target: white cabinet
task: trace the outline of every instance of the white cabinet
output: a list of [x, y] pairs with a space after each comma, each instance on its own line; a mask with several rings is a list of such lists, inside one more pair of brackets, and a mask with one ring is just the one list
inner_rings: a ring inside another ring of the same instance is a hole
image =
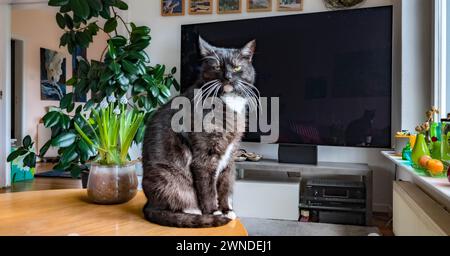
[[297, 221], [299, 217], [299, 209], [300, 179], [287, 177], [287, 174], [279, 173], [265, 173], [257, 175], [247, 172], [244, 178], [236, 181], [234, 189], [233, 200], [233, 207], [238, 217], [260, 218], [265, 219], [290, 220]]
[[407, 182], [394, 182], [393, 203], [393, 230], [395, 235], [400, 236], [446, 236], [450, 235], [450, 213], [447, 211], [418, 187], [415, 184]]

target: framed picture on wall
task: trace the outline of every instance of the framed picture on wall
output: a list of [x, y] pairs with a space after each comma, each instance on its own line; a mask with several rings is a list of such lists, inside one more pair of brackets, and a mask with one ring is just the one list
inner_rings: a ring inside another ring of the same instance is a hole
[[213, 10], [213, 0], [189, 0], [188, 9], [189, 14], [191, 15], [208, 14], [212, 14]]
[[185, 13], [185, 4], [184, 0], [161, 0], [161, 15], [164, 16], [183, 16]]
[[272, 11], [272, 0], [247, 0], [247, 12], [259, 12]]
[[277, 2], [277, 10], [280, 11], [303, 11], [303, 4], [304, 0], [276, 0]]
[[[87, 60], [87, 51], [85, 48], [77, 47], [72, 55], [72, 76], [74, 76], [78, 74], [78, 71], [80, 58]], [[87, 102], [87, 94], [83, 93], [83, 94], [76, 93], [76, 88], [74, 88], [74, 102], [81, 102], [83, 103]]]
[[239, 13], [243, 12], [242, 11], [242, 5], [241, 0], [217, 0], [217, 13], [220, 14]]
[[40, 51], [40, 81], [41, 100], [51, 100], [58, 101], [62, 99], [66, 94], [66, 59], [63, 53], [47, 49], [41, 48]]

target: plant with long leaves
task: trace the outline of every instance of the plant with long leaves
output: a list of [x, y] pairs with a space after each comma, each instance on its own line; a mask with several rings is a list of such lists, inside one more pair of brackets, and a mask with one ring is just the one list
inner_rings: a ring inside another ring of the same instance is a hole
[[[82, 118], [82, 123], [75, 122], [74, 125], [76, 130], [87, 144], [99, 153], [95, 161], [103, 165], [122, 165], [128, 162], [128, 151], [141, 124], [144, 118], [144, 114], [133, 109], [128, 109], [122, 99], [119, 103], [111, 102], [105, 106], [101, 106], [100, 110], [94, 109], [92, 110], [89, 118]], [[82, 126], [87, 126], [89, 133], [83, 131]]]
[[[67, 82], [67, 86], [73, 86], [73, 92], [65, 95], [59, 102], [59, 107], [54, 107], [43, 117], [44, 125], [51, 130], [51, 139], [39, 149], [39, 156], [43, 158], [50, 147], [58, 148], [59, 162], [54, 168], [58, 170], [69, 170], [75, 178], [81, 171], [88, 170], [88, 162], [99, 159], [104, 163], [123, 163], [126, 159], [126, 149], [131, 140], [139, 143], [143, 141], [145, 124], [159, 106], [168, 102], [171, 96], [171, 88], [180, 89], [178, 83], [174, 77], [176, 69], [167, 70], [165, 66], [160, 64], [150, 65], [150, 59], [145, 50], [151, 43], [150, 29], [146, 26], [138, 26], [132, 22], [127, 22], [120, 16], [120, 12], [128, 9], [127, 3], [121, 0], [49, 0], [49, 5], [59, 8], [56, 18], [56, 23], [64, 32], [60, 39], [60, 47], [67, 47], [69, 53], [73, 53], [78, 48], [87, 49], [101, 30], [108, 36], [107, 45], [99, 61], [79, 59], [77, 72]], [[117, 121], [99, 108], [108, 97], [127, 98], [127, 106], [122, 106], [122, 113], [132, 113]], [[36, 155], [32, 152], [31, 143], [18, 148], [17, 153], [11, 154], [8, 160], [13, 160], [20, 156], [25, 156], [27, 161], [23, 164], [30, 167], [35, 167]], [[92, 98], [83, 106], [78, 106], [75, 110], [75, 99], [90, 92]], [[108, 127], [111, 125], [118, 126], [117, 130], [105, 129], [100, 133], [99, 127]], [[133, 123], [131, 131], [120, 125], [131, 125]], [[114, 150], [115, 140], [119, 143], [119, 147]], [[104, 20], [104, 25], [99, 25], [101, 20]], [[86, 112], [93, 116], [86, 117]], [[32, 139], [27, 136], [27, 142]], [[125, 31], [123, 35], [118, 32]], [[133, 139], [129, 138], [134, 133]]]

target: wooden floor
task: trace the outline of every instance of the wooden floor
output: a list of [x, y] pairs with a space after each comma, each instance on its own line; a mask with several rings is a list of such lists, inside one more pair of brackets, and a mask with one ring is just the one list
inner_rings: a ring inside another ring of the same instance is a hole
[[[31, 181], [20, 182], [16, 183], [10, 188], [0, 189], [0, 193], [20, 192], [27, 191], [45, 190], [62, 189], [73, 189], [82, 188], [81, 181], [80, 179], [62, 178], [38, 178], [38, 177]], [[380, 231], [383, 236], [393, 236], [391, 217], [389, 214], [381, 213], [373, 213], [373, 225], [379, 228]], [[44, 172], [52, 169], [53, 165], [51, 164], [38, 164], [36, 169], [36, 173]]]

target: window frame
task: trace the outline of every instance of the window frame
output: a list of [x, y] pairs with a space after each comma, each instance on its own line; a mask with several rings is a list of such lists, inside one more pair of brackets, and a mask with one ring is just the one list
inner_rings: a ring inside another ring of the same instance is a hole
[[450, 102], [447, 102], [447, 41], [447, 0], [434, 0], [434, 37], [433, 54], [434, 58], [433, 62], [434, 76], [432, 96], [432, 101], [433, 105], [438, 107], [441, 111], [441, 116], [446, 118], [448, 110], [447, 111], [447, 106], [450, 106]]

